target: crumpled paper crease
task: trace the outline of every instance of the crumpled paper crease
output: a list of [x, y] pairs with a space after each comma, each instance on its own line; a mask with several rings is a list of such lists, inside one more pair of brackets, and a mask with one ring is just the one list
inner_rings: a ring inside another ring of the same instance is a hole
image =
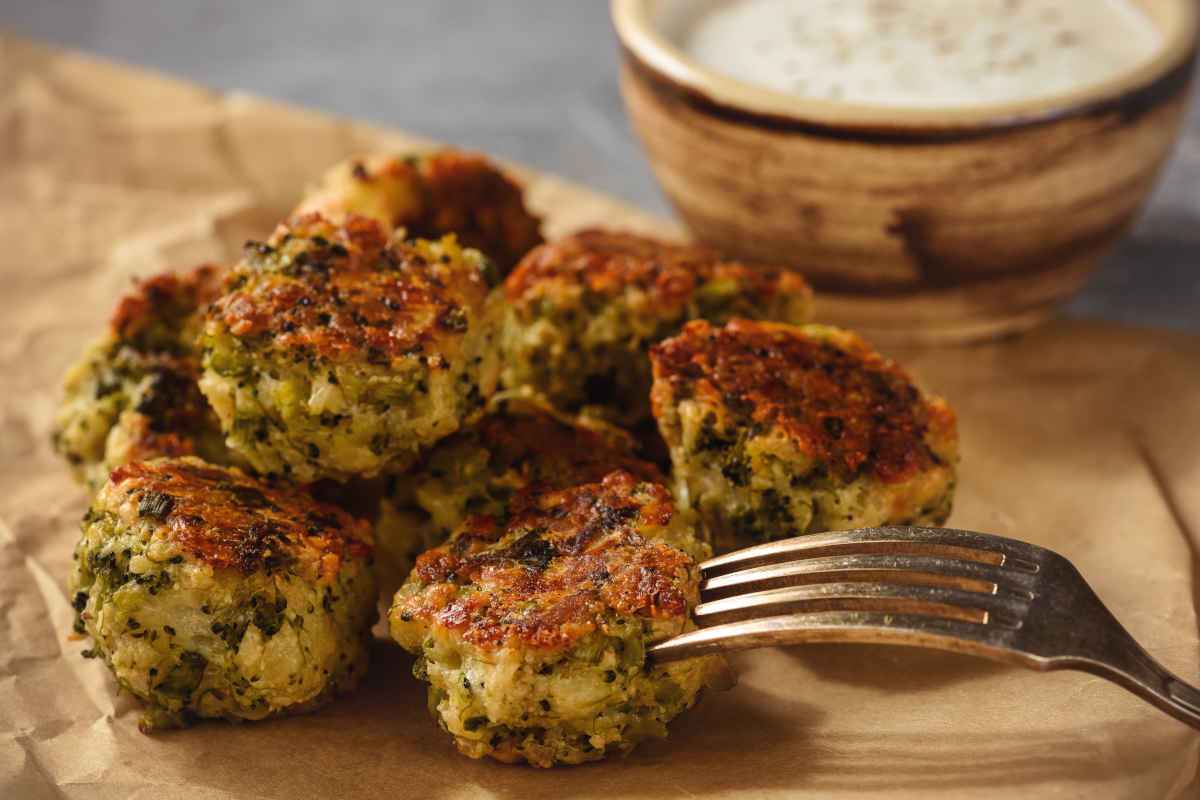
[[[960, 656], [876, 647], [825, 646], [738, 654], [739, 686], [711, 696], [675, 724], [669, 741], [649, 743], [629, 758], [551, 773], [464, 759], [428, 717], [408, 656], [377, 641], [365, 686], [317, 714], [259, 724], [209, 724], [150, 738], [136, 732], [137, 703], [118, 693], [102, 663], [80, 657], [87, 643], [71, 638], [65, 583], [84, 499], [47, 442], [61, 374], [102, 324], [114, 299], [133, 275], [235, 257], [246, 237], [264, 237], [311, 177], [353, 151], [414, 148], [428, 142], [235, 94], [226, 97], [156, 76], [0, 36], [0, 278], [0, 645], [0, 796], [18, 798], [255, 798], [419, 796], [425, 798], [791, 797], [803, 792], [830, 798], [1195, 797], [1200, 736], [1109, 683], [1078, 673], [1038, 674]], [[1079, 322], [1057, 322], [1021, 339], [971, 347], [894, 353], [959, 412], [963, 455], [960, 492], [952, 524], [1050, 545], [1073, 560], [1113, 611], [1152, 653], [1188, 681], [1200, 680], [1196, 555], [1200, 544], [1200, 339]], [[561, 180], [522, 171], [551, 236], [591, 223], [674, 234], [676, 228]]]

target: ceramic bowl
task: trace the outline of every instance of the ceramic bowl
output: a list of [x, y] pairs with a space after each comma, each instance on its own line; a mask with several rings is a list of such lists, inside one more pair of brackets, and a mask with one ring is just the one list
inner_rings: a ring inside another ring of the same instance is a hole
[[693, 62], [677, 45], [682, 29], [712, 0], [612, 0], [612, 14], [623, 52], [621, 83], [627, 109], [660, 184], [695, 238], [744, 259], [793, 264], [805, 272], [817, 289], [821, 319], [857, 328], [878, 339], [935, 341], [981, 338], [1028, 328], [1047, 317], [1077, 290], [1136, 218], [1176, 140], [1185, 114], [1197, 47], [1197, 0], [1139, 0], [1165, 40], [1154, 58], [1106, 82], [1063, 95], [1024, 102], [942, 109], [888, 108], [809, 100], [724, 77]]

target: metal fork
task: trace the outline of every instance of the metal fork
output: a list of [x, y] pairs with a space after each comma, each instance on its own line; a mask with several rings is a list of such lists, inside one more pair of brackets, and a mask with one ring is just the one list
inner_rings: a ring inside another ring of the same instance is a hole
[[1045, 671], [1071, 668], [1107, 678], [1196, 729], [1200, 729], [1200, 691], [1169, 672], [1145, 651], [1107, 609], [1069, 560], [1049, 550], [1012, 539], [960, 530], [910, 527], [882, 527], [804, 536], [743, 549], [702, 563], [701, 603], [694, 612], [698, 629], [654, 645], [648, 653], [659, 662], [764, 646], [822, 642], [884, 643], [956, 651]]

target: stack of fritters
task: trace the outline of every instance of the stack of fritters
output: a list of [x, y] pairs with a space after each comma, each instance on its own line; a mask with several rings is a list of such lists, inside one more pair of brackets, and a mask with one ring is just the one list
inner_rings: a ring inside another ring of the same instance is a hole
[[[250, 242], [238, 264], [145, 280], [120, 302], [108, 332], [70, 373], [54, 444], [95, 492], [71, 579], [78, 626], [124, 686], [147, 703], [146, 727], [183, 724], [197, 717], [253, 719], [314, 708], [362, 678], [379, 585], [390, 599], [391, 636], [416, 656], [414, 674], [429, 682], [430, 711], [466, 755], [547, 766], [598, 759], [660, 735], [722, 669], [714, 657], [657, 665], [646, 660], [648, 646], [693, 627], [701, 561], [717, 549], [814, 531], [888, 522], [940, 522], [950, 510], [956, 450], [953, 414], [852, 334], [810, 324], [811, 291], [790, 269], [732, 262], [709, 250], [624, 233], [586, 231], [546, 245], [516, 183], [479, 156], [443, 151], [409, 158], [363, 157], [335, 167], [265, 242]], [[672, 477], [642, 457], [651, 411], [670, 455]]]
[[[323, 479], [363, 482], [374, 475], [404, 470], [420, 451], [480, 415], [495, 385], [498, 359], [488, 298], [498, 270], [482, 252], [462, 246], [448, 225], [469, 225], [464, 234], [511, 260], [510, 248], [536, 245], [538, 221], [524, 209], [517, 186], [480, 157], [444, 151], [408, 161], [421, 202], [379, 220], [355, 212], [366, 188], [325, 217], [316, 211], [293, 214], [266, 242], [248, 242], [244, 257], [229, 270], [208, 266], [142, 281], [120, 302], [107, 332], [68, 373], [65, 401], [56, 420], [53, 443], [95, 493], [71, 580], [78, 628], [94, 640], [89, 654], [104, 658], [121, 684], [146, 702], [145, 728], [186, 723], [197, 716], [250, 719], [310, 709], [355, 683], [366, 669], [366, 642], [377, 615], [373, 536], [370, 522], [313, 496], [340, 494], [309, 483]], [[398, 225], [412, 225], [432, 239], [407, 238]], [[344, 496], [364, 496], [360, 486]]]
[[598, 480], [619, 468], [647, 481], [667, 482], [657, 467], [635, 456], [636, 443], [628, 433], [598, 420], [562, 414], [536, 395], [508, 392], [493, 396], [485, 416], [427, 450], [412, 470], [387, 478], [376, 530], [381, 561], [381, 582], [385, 587], [398, 586], [419, 553], [443, 541], [468, 518], [476, 514], [503, 515], [513, 500], [523, 492], [561, 489]]

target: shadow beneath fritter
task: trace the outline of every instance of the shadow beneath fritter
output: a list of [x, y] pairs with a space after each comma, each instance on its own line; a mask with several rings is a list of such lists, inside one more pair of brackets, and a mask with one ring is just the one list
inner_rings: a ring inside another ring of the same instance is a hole
[[[716, 796], [736, 792], [785, 795], [801, 790], [818, 794], [844, 790], [884, 795], [901, 790], [954, 793], [988, 785], [1035, 792], [1058, 781], [1104, 783], [1126, 775], [1130, 765], [1172, 761], [1172, 753], [1187, 745], [1174, 726], [1146, 725], [1135, 718], [1118, 725], [1074, 725], [1053, 716], [1036, 717], [1027, 732], [998, 734], [986, 719], [941, 718], [937, 712], [936, 686], [1002, 667], [958, 658], [935, 664], [935, 654], [877, 652], [881, 648], [819, 647], [755, 652], [731, 658], [742, 682], [732, 690], [707, 693], [696, 707], [672, 723], [669, 739], [643, 743], [632, 755], [577, 767], [548, 770], [464, 758], [427, 712], [425, 686], [411, 677], [412, 657], [382, 639], [373, 645], [371, 670], [360, 688], [313, 715], [234, 726], [216, 723], [155, 737], [154, 745], [175, 751], [169, 761], [172, 780], [221, 792], [245, 789], [245, 773], [252, 774], [257, 796], [267, 798], [379, 796], [370, 792], [387, 785], [390, 797], [436, 800], [483, 797], [523, 800], [545, 797], [609, 800], [614, 797]], [[835, 689], [825, 679], [865, 689], [836, 689], [843, 702], [875, 704], [893, 693], [929, 691], [920, 719], [898, 718], [846, 708], [848, 723], [837, 718], [837, 700], [812, 693]], [[867, 659], [888, 669], [862, 669]]]
[[[425, 797], [435, 800], [472, 796], [470, 788], [504, 800], [526, 800], [543, 797], [569, 798], [662, 797], [723, 794], [733, 790], [784, 786], [774, 776], [781, 764], [788, 763], [797, 743], [811, 740], [809, 731], [819, 720], [822, 713], [801, 702], [776, 704], [758, 689], [742, 687], [730, 691], [708, 693], [699, 704], [673, 722], [669, 739], [643, 742], [633, 754], [578, 766], [541, 770], [525, 766], [466, 761], [456, 770], [457, 778], [441, 787], [430, 785]], [[788, 781], [803, 782], [807, 766], [800, 761], [787, 767]], [[770, 771], [763, 770], [764, 761], [775, 765]]]

